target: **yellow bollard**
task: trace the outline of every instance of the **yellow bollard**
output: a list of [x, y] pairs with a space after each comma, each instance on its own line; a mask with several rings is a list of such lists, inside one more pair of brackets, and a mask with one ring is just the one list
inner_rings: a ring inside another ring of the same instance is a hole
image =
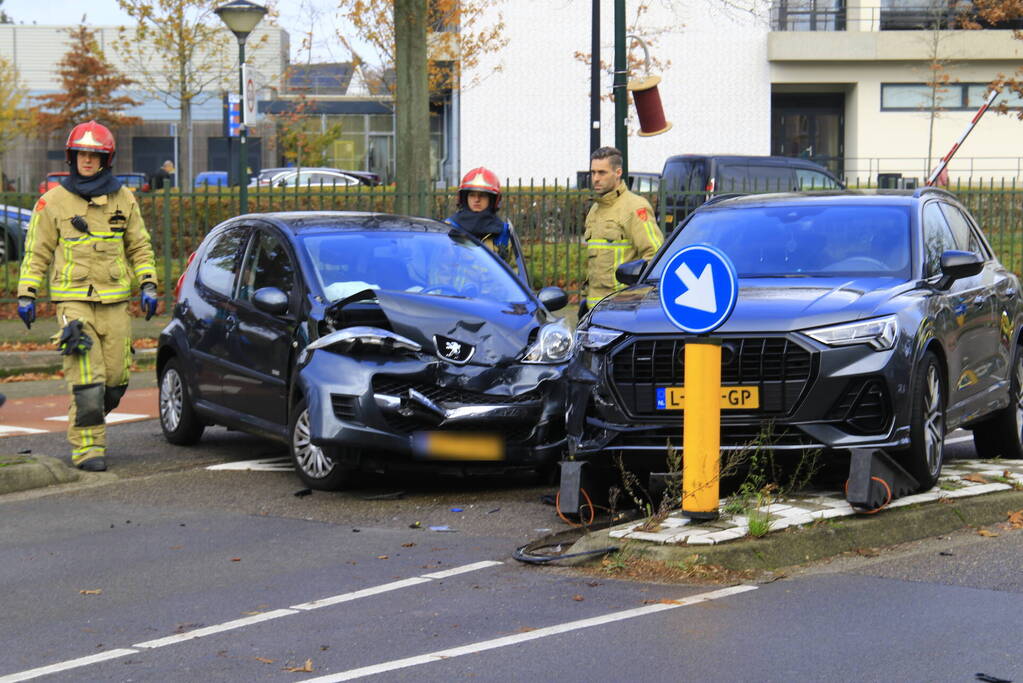
[[684, 377], [685, 397], [683, 426], [682, 497], [682, 514], [695, 520], [712, 520], [718, 518], [720, 465], [721, 341], [714, 339], [702, 339], [685, 343], [685, 364]]

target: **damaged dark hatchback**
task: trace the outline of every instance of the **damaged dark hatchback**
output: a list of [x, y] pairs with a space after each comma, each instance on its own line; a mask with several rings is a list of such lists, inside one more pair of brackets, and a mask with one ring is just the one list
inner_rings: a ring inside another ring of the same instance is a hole
[[207, 425], [220, 424], [288, 443], [300, 478], [311, 488], [340, 489], [356, 469], [383, 471], [418, 460], [440, 461], [465, 472], [547, 467], [556, 460], [564, 443], [564, 370], [573, 353], [572, 332], [549, 312], [566, 305], [566, 293], [553, 287], [534, 294], [506, 264], [471, 235], [430, 219], [352, 212], [297, 212], [240, 216], [215, 227], [203, 241], [181, 279], [173, 319], [161, 335], [158, 353], [160, 417], [165, 438], [176, 444], [195, 443]]

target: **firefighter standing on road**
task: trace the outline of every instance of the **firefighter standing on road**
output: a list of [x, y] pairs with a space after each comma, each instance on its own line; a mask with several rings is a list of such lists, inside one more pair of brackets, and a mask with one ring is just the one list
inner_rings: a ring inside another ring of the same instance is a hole
[[601, 147], [591, 154], [590, 176], [592, 189], [598, 195], [585, 220], [585, 238], [587, 246], [587, 278], [584, 290], [585, 297], [580, 306], [580, 318], [596, 303], [622, 286], [616, 282], [615, 273], [618, 266], [631, 260], [651, 258], [663, 242], [663, 235], [654, 218], [654, 213], [647, 200], [629, 191], [622, 179], [622, 155], [615, 147]]
[[68, 433], [74, 465], [86, 471], [105, 471], [105, 415], [118, 405], [127, 388], [132, 356], [130, 315], [128, 309], [133, 275], [141, 284], [141, 306], [148, 320], [157, 309], [156, 273], [152, 246], [133, 193], [111, 174], [116, 145], [111, 131], [93, 120], [73, 127], [66, 144], [66, 158], [71, 173], [62, 185], [49, 190], [37, 202], [29, 226], [18, 286], [18, 313], [28, 328], [36, 318], [35, 301], [49, 270], [49, 297], [55, 302], [60, 334], [57, 344], [64, 357], [64, 376], [71, 393]]

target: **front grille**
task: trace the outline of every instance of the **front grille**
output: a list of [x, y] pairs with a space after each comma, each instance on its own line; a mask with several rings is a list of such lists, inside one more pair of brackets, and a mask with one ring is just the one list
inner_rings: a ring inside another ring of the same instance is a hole
[[541, 396], [538, 391], [531, 391], [511, 396], [507, 395], [493, 395], [480, 392], [467, 391], [456, 387], [443, 387], [419, 381], [410, 381], [401, 377], [382, 375], [376, 375], [373, 381], [373, 388], [376, 393], [400, 396], [406, 393], [408, 389], [414, 389], [436, 403], [443, 404], [490, 405], [506, 405], [526, 403], [538, 400]]
[[331, 394], [331, 400], [333, 411], [336, 417], [342, 420], [352, 420], [356, 417], [358, 397], [354, 396], [335, 394]]
[[[721, 382], [723, 386], [759, 385], [760, 407], [755, 413], [764, 416], [791, 414], [812, 375], [813, 354], [786, 337], [748, 337], [727, 339], [722, 342]], [[630, 415], [664, 416], [672, 413], [656, 408], [656, 390], [661, 387], [684, 386], [684, 340], [676, 338], [638, 339], [618, 349], [611, 358], [611, 379], [625, 409]]]
[[[769, 429], [762, 429], [756, 425], [734, 425], [722, 424], [720, 442], [722, 449], [733, 450], [747, 448], [753, 449], [792, 448], [818, 448], [822, 446], [797, 427], [776, 425]], [[669, 427], [663, 427], [635, 432], [624, 432], [619, 434], [606, 446], [606, 450], [622, 449], [641, 450], [666, 450], [669, 444], [674, 448], [683, 448], [682, 425]]]
[[879, 378], [863, 378], [850, 381], [827, 415], [827, 419], [841, 422], [845, 430], [855, 434], [880, 434], [887, 431], [892, 417], [892, 410], [884, 381]]

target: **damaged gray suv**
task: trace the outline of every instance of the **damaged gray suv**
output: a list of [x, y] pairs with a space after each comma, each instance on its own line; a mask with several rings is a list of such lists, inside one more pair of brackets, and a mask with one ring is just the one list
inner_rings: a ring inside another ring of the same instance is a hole
[[351, 212], [298, 212], [239, 216], [214, 227], [196, 252], [179, 282], [173, 320], [161, 334], [158, 353], [160, 419], [165, 438], [175, 444], [196, 443], [207, 425], [220, 424], [288, 443], [299, 475], [310, 488], [340, 489], [356, 469], [382, 471], [423, 459], [468, 471], [491, 472], [506, 468], [544, 468], [556, 461], [564, 442], [564, 370], [573, 355], [573, 333], [550, 312], [567, 305], [565, 292], [551, 287], [534, 294], [513, 270], [471, 235], [445, 224], [421, 218]]

